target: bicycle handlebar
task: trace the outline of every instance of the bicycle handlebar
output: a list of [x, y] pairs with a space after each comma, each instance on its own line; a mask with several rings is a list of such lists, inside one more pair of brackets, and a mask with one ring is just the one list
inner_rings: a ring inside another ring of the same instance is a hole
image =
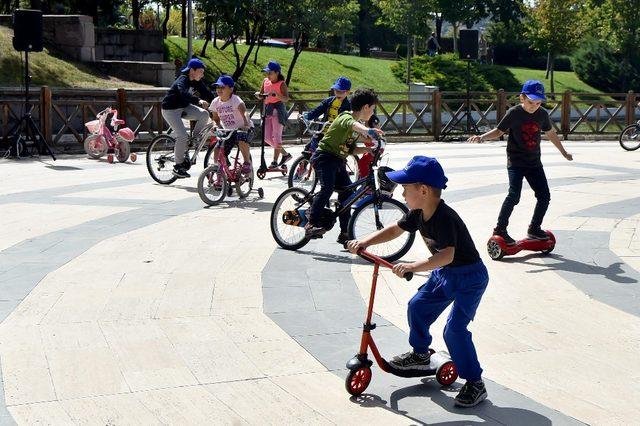
[[[394, 265], [391, 263], [369, 252], [364, 249], [359, 249], [357, 254], [377, 264], [381, 265], [390, 269], [392, 269]], [[403, 277], [409, 282], [413, 277], [413, 272], [406, 272]], [[344, 248], [347, 249], [347, 244], [343, 244]]]

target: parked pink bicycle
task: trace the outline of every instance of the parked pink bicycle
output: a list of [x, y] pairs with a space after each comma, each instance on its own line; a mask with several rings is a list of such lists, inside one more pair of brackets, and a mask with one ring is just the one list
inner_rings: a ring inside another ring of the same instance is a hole
[[[217, 156], [217, 163], [204, 169], [198, 179], [198, 193], [203, 202], [211, 206], [221, 203], [227, 195], [231, 196], [234, 188], [240, 198], [246, 198], [253, 189], [254, 177], [253, 166], [249, 173], [242, 173], [242, 163], [239, 159], [240, 151], [238, 144], [239, 140], [249, 141], [250, 132], [232, 129], [216, 129], [213, 136], [216, 140], [216, 145], [219, 149]], [[257, 192], [260, 198], [264, 198], [264, 190], [258, 187]], [[234, 147], [236, 150], [230, 161], [229, 157]]]
[[[118, 118], [118, 111], [109, 107], [97, 113], [96, 120], [85, 123], [85, 126], [91, 134], [84, 140], [84, 147], [85, 151], [91, 158], [98, 159], [108, 153], [107, 159], [109, 163], [114, 163], [114, 157], [120, 162], [125, 162], [130, 158], [132, 162], [136, 162], [137, 156], [135, 153], [131, 153], [131, 148], [130, 144], [136, 138], [134, 133], [129, 127], [118, 128], [126, 122]], [[111, 128], [107, 125], [107, 120], [110, 114], [112, 115], [110, 122]]]

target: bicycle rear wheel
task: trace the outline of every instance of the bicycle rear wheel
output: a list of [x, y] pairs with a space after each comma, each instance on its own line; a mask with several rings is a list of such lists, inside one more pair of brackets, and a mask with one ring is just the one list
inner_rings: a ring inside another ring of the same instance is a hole
[[[361, 239], [374, 232], [385, 227], [395, 224], [409, 211], [407, 207], [397, 200], [389, 198], [384, 198], [376, 207], [374, 200], [370, 200], [357, 207], [353, 212], [348, 227], [349, 239]], [[415, 233], [410, 233], [406, 232], [397, 238], [388, 242], [368, 247], [367, 250], [373, 254], [382, 258], [390, 262], [396, 261], [406, 254], [412, 245], [415, 238]], [[376, 209], [379, 220], [376, 220]]]
[[[309, 240], [305, 235], [305, 229], [303, 225], [306, 220], [304, 212], [310, 208], [310, 204], [305, 201], [309, 194], [305, 189], [293, 187], [286, 190], [277, 198], [272, 209], [270, 223], [272, 235], [278, 245], [287, 250], [295, 250], [300, 248], [307, 244]], [[286, 218], [289, 223], [284, 222]], [[296, 224], [292, 223], [299, 222]]]
[[173, 167], [175, 164], [174, 151], [176, 142], [173, 137], [166, 135], [159, 135], [154, 138], [147, 148], [146, 163], [148, 171], [152, 178], [157, 182], [161, 184], [171, 184], [178, 178], [173, 175]]
[[619, 142], [622, 148], [628, 151], [632, 151], [637, 150], [640, 146], [640, 126], [637, 124], [633, 124], [626, 127], [621, 133], [619, 138]]
[[213, 206], [223, 201], [227, 193], [228, 187], [227, 179], [225, 174], [217, 165], [208, 167], [200, 174], [197, 185], [198, 193], [202, 201], [208, 205]]
[[297, 187], [305, 190], [309, 192], [313, 191], [317, 182], [315, 171], [308, 157], [301, 155], [292, 163], [288, 177], [288, 184], [289, 188]]

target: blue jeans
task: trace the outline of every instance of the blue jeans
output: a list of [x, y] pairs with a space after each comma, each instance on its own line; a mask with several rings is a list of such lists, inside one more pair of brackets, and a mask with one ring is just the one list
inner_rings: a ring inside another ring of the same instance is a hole
[[550, 202], [550, 194], [547, 180], [542, 166], [538, 167], [508, 167], [509, 185], [509, 191], [507, 196], [504, 201], [499, 214], [497, 226], [502, 229], [506, 229], [511, 215], [515, 206], [519, 203], [521, 194], [523, 179], [526, 179], [535, 194], [537, 201], [531, 222], [531, 227], [536, 228], [540, 227]]
[[471, 333], [467, 328], [468, 324], [474, 317], [482, 296], [488, 284], [488, 272], [481, 260], [474, 264], [456, 267], [446, 267], [437, 269], [432, 272], [428, 280], [409, 301], [408, 310], [408, 320], [410, 328], [409, 342], [416, 353], [427, 353], [432, 340], [429, 328], [449, 305], [454, 303], [444, 329], [444, 339], [451, 357], [457, 368], [460, 376], [464, 379], [472, 381], [480, 380], [482, 371], [472, 339]]
[[[325, 152], [320, 151], [316, 151], [311, 159], [312, 163], [321, 186], [320, 190], [313, 200], [310, 212], [310, 222], [316, 226], [320, 226], [313, 219], [320, 217], [323, 208], [327, 206], [333, 193], [336, 188], [340, 189], [347, 186], [352, 183], [350, 178], [346, 169], [346, 161]], [[341, 232], [347, 232], [348, 224], [351, 214], [351, 209], [347, 209], [339, 218]], [[348, 199], [352, 191], [341, 191], [338, 196], [338, 201], [342, 203]]]

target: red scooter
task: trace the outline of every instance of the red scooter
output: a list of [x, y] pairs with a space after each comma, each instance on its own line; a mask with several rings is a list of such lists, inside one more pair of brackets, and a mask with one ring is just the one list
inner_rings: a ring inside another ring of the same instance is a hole
[[526, 238], [518, 241], [514, 244], [508, 246], [501, 236], [493, 235], [487, 243], [487, 247], [488, 253], [492, 260], [499, 260], [506, 256], [511, 256], [523, 250], [541, 252], [544, 254], [548, 254], [552, 252], [555, 247], [556, 241], [555, 237], [551, 231], [546, 230], [545, 232], [549, 238], [545, 240]]
[[[370, 332], [376, 328], [376, 324], [371, 322], [378, 274], [380, 265], [385, 267], [392, 268], [392, 264], [364, 250], [359, 250], [358, 255], [374, 263], [374, 268], [366, 321], [363, 325], [363, 330], [359, 353], [346, 363], [346, 367], [350, 370], [345, 382], [346, 389], [349, 394], [357, 396], [363, 393], [370, 383], [372, 375], [371, 367], [373, 363], [367, 356], [369, 347], [378, 365], [382, 371], [401, 377], [413, 377], [436, 376], [436, 380], [443, 386], [449, 386], [459, 378], [456, 367], [447, 352], [436, 352], [430, 348], [430, 364], [428, 369], [402, 370], [396, 369], [383, 358], [378, 349]], [[408, 272], [403, 276], [408, 281], [412, 279], [414, 273]]]

